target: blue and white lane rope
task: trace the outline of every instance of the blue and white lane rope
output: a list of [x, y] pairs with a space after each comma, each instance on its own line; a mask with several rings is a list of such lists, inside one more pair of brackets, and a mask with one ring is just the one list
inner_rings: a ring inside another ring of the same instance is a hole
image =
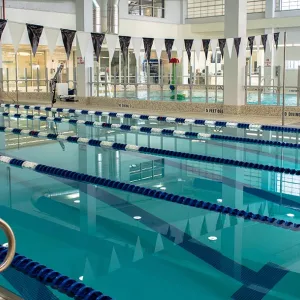
[[21, 118], [31, 120], [37, 120], [49, 122], [64, 123], [76, 124], [108, 129], [117, 129], [123, 131], [139, 133], [145, 133], [149, 134], [176, 137], [183, 138], [200, 139], [198, 140], [209, 139], [223, 141], [257, 144], [269, 146], [278, 146], [288, 148], [295, 148], [300, 149], [300, 144], [275, 141], [262, 140], [258, 139], [246, 138], [213, 134], [183, 131], [166, 129], [146, 127], [135, 126], [105, 123], [72, 119], [56, 117], [50, 117], [34, 115], [18, 114], [11, 114], [4, 112], [0, 112], [0, 116], [17, 118]]
[[245, 168], [254, 169], [278, 173], [282, 173], [300, 176], [300, 170], [280, 167], [276, 167], [268, 165], [260, 164], [222, 158], [196, 154], [181, 152], [141, 146], [111, 142], [85, 138], [76, 136], [68, 136], [44, 132], [15, 128], [4, 127], [0, 127], [0, 132], [4, 132], [11, 133], [19, 135], [25, 135], [40, 138], [45, 138], [47, 139], [78, 144], [82, 144], [107, 149], [122, 151], [137, 152], [145, 154], [171, 157], [175, 158], [206, 162], [209, 163], [219, 164]]
[[176, 195], [127, 183], [111, 180], [86, 174], [58, 168], [23, 160], [13, 158], [6, 156], [0, 156], [0, 162], [13, 166], [34, 171], [39, 173], [62, 178], [79, 182], [84, 182], [86, 183], [110, 188], [150, 197], [165, 201], [172, 202], [179, 204], [216, 212], [246, 219], [280, 227], [285, 229], [300, 230], [300, 224], [274, 218], [267, 216], [263, 216], [259, 214], [256, 214], [235, 208], [227, 207], [224, 206], [189, 198], [184, 196]]
[[66, 113], [71, 113], [84, 115], [116, 117], [120, 118], [135, 119], [147, 120], [160, 121], [170, 123], [174, 123], [190, 125], [199, 125], [213, 127], [220, 127], [237, 128], [255, 130], [275, 131], [300, 133], [300, 129], [291, 127], [287, 127], [255, 124], [230, 122], [220, 121], [204, 120], [200, 119], [178, 118], [162, 116], [155, 116], [134, 114], [111, 112], [106, 112], [86, 110], [75, 109], [61, 108], [57, 108], [42, 106], [27, 105], [7, 104], [1, 104], [1, 107], [6, 108], [12, 108], [28, 110], [45, 111], [51, 112]]
[[[43, 284], [51, 287], [68, 296], [77, 300], [111, 300], [112, 298], [104, 295], [104, 294], [89, 287], [80, 282], [78, 282], [51, 269], [37, 262], [35, 262], [30, 259], [16, 253], [12, 262], [10, 266], [16, 270], [26, 275], [37, 280]], [[6, 255], [7, 251], [7, 247], [0, 246], [0, 260], [3, 261]]]

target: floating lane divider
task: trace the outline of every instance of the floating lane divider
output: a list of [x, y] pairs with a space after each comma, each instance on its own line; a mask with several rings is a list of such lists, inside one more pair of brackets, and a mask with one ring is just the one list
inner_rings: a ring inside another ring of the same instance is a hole
[[226, 136], [214, 134], [209, 134], [194, 132], [190, 132], [175, 130], [146, 127], [124, 125], [89, 121], [70, 119], [66, 118], [54, 117], [50, 117], [34, 115], [18, 114], [11, 114], [4, 112], [0, 112], [0, 116], [18, 118], [22, 118], [32, 120], [37, 120], [50, 122], [63, 123], [78, 124], [95, 127], [99, 127], [108, 129], [117, 129], [123, 131], [144, 133], [157, 135], [170, 136], [182, 138], [189, 138], [203, 140], [203, 139], [222, 140], [232, 142], [246, 143], [266, 145], [273, 146], [277, 146], [291, 148], [300, 148], [300, 144], [275, 141], [262, 140], [258, 139], [246, 138], [230, 136]]
[[[0, 156], [0, 162], [16, 167], [27, 169], [40, 173], [48, 175], [85, 183], [106, 187], [118, 190], [122, 190], [127, 192], [141, 195], [179, 204], [216, 212], [242, 218], [253, 221], [259, 222], [284, 228], [299, 231], [300, 229], [300, 224], [274, 218], [267, 216], [263, 216], [259, 214], [256, 214], [235, 208], [227, 207], [182, 196], [171, 194], [164, 192], [135, 185], [94, 176], [82, 173], [75, 172], [68, 170], [35, 163], [33, 162], [17, 159], [6, 156]], [[40, 270], [39, 275], [44, 274]], [[30, 264], [26, 264], [27, 267]], [[106, 299], [105, 297], [100, 299]]]
[[271, 165], [258, 164], [241, 161], [203, 155], [187, 153], [161, 149], [120, 143], [111, 142], [85, 138], [81, 138], [77, 136], [68, 136], [44, 132], [28, 130], [16, 128], [0, 127], [0, 132], [7, 132], [19, 135], [25, 135], [40, 138], [45, 138], [47, 139], [78, 144], [82, 144], [101, 148], [106, 149], [124, 151], [137, 152], [150, 155], [155, 155], [171, 157], [180, 159], [184, 159], [197, 161], [201, 161], [210, 163], [226, 165], [245, 168], [254, 169], [278, 173], [282, 173], [300, 176], [300, 170], [287, 168], [270, 166]]
[[[12, 262], [10, 266], [16, 270], [28, 276], [37, 280], [45, 285], [49, 286], [54, 289], [68, 296], [77, 300], [111, 300], [112, 298], [104, 295], [104, 294], [89, 287], [80, 282], [78, 282], [51, 269], [37, 262], [35, 262], [30, 259], [16, 253]], [[6, 255], [8, 248], [0, 245], [0, 260], [3, 261]]]
[[157, 116], [143, 115], [123, 113], [111, 112], [106, 112], [86, 110], [63, 108], [57, 108], [42, 106], [23, 105], [11, 104], [1, 104], [1, 107], [6, 108], [12, 108], [28, 110], [44, 111], [62, 113], [71, 113], [84, 115], [99, 116], [103, 116], [132, 119], [150, 120], [170, 123], [174, 123], [190, 125], [199, 125], [213, 127], [220, 127], [237, 128], [255, 130], [272, 131], [289, 132], [300, 133], [300, 129], [291, 127], [276, 126], [268, 125], [264, 125], [244, 123], [239, 123], [220, 121], [205, 120], [201, 119], [178, 118], [162, 116]]

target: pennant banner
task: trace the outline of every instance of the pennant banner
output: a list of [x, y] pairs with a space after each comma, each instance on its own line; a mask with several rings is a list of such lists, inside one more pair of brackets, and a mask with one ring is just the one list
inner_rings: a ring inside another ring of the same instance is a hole
[[7, 23], [7, 20], [0, 19], [0, 40], [1, 42], [2, 35]]
[[126, 61], [127, 61], [128, 54], [128, 50], [131, 38], [132, 37], [126, 36], [119, 36], [119, 40], [121, 51], [123, 56], [123, 60]]
[[266, 33], [265, 35], [261, 35], [261, 40], [264, 50], [265, 52], [266, 50], [266, 45], [268, 37], [268, 36]]
[[239, 51], [241, 42], [241, 38], [234, 38], [234, 45], [236, 50], [237, 58], [239, 55]]
[[71, 53], [72, 47], [76, 32], [75, 30], [61, 29], [61, 33], [64, 46], [66, 53], [68, 61]]
[[8, 26], [11, 36], [12, 39], [12, 43], [14, 47], [15, 53], [17, 53], [20, 43], [22, 37], [25, 29], [25, 24], [8, 21]]
[[99, 62], [100, 55], [102, 46], [104, 40], [105, 34], [97, 33], [91, 33], [92, 42], [94, 51], [95, 54], [98, 62]]
[[193, 45], [193, 41], [195, 40], [192, 39], [185, 39], [184, 41], [185, 45], [185, 49], [187, 53], [189, 64], [191, 60], [191, 50]]
[[165, 39], [165, 45], [166, 51], [168, 55], [169, 60], [171, 60], [172, 56], [172, 50], [174, 42], [174, 39]]
[[217, 40], [219, 41], [219, 46], [222, 58], [224, 58], [224, 49], [226, 45], [226, 39], [221, 39]]
[[164, 47], [164, 39], [159, 38], [155, 38], [157, 39], [154, 39], [155, 46], [158, 60], [160, 60], [163, 47]]
[[145, 55], [146, 53], [146, 58], [148, 62], [150, 61], [151, 53], [152, 46], [153, 44], [153, 40], [155, 39], [151, 38], [143, 38], [144, 45]]
[[136, 37], [134, 37], [131, 39], [134, 52], [135, 53], [136, 61], [139, 61], [140, 49], [141, 51], [142, 43], [142, 38]]
[[106, 33], [105, 37], [108, 49], [109, 55], [109, 61], [111, 62], [116, 48], [118, 37], [117, 35], [107, 34]]
[[41, 35], [42, 35], [43, 29], [44, 27], [39, 25], [27, 24], [26, 23], [28, 34], [28, 35], [32, 49], [33, 55], [35, 57], [38, 47]]
[[202, 41], [203, 45], [204, 53], [205, 51], [205, 57], [207, 61], [209, 48], [210, 43], [210, 39], [203, 39]]
[[82, 57], [85, 58], [88, 48], [89, 45], [91, 40], [91, 35], [87, 32], [83, 32], [79, 31], [78, 33], [77, 31], [77, 38], [81, 54]]
[[250, 36], [249, 38], [248, 36], [248, 39], [250, 51], [251, 57], [253, 53], [254, 41], [255, 37], [254, 36]]
[[274, 43], [275, 41], [276, 51], [278, 48], [279, 38], [279, 34], [281, 33], [277, 32], [279, 33], [274, 33]]
[[59, 29], [48, 28], [44, 28], [46, 37], [48, 44], [48, 48], [51, 56], [52, 56], [56, 47], [58, 38], [60, 31]]
[[218, 45], [218, 40], [216, 39], [212, 39], [210, 43], [211, 48], [212, 52], [212, 57], [215, 58], [217, 45]]

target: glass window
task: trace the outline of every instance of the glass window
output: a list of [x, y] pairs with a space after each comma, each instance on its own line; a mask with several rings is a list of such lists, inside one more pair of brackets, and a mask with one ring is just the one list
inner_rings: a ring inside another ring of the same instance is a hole
[[132, 15], [148, 16], [151, 17], [164, 18], [164, 0], [138, 0], [136, 1], [129, 1], [128, 6], [128, 13]]
[[278, 11], [287, 10], [291, 10], [300, 9], [300, 0], [276, 0], [276, 10]]
[[[188, 0], [188, 5], [187, 18], [199, 18], [217, 16], [223, 16], [225, 13], [225, 0]], [[263, 12], [265, 11], [265, 4], [266, 0], [248, 0], [247, 3], [247, 7], [248, 13], [252, 13]]]

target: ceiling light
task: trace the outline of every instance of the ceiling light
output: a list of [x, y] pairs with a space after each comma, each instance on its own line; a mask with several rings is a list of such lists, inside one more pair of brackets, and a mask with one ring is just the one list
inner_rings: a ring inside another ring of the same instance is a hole
[[161, 184], [155, 185], [152, 187], [159, 188], [163, 187], [164, 186], [160, 183]]
[[295, 215], [291, 213], [288, 213], [287, 216], [290, 217], [294, 217]]
[[213, 236], [211, 236], [207, 238], [211, 241], [216, 241], [217, 239], [217, 237]]
[[80, 204], [80, 200], [75, 200], [74, 203], [78, 204], [79, 202]]
[[221, 199], [217, 199], [217, 201], [218, 203], [222, 203], [224, 201]]
[[162, 187], [159, 189], [163, 190], [166, 190], [166, 187]]
[[75, 199], [80, 197], [80, 194], [78, 193], [75, 193], [67, 195], [67, 198], [70, 199]]
[[79, 279], [81, 281], [83, 281], [84, 277], [82, 276], [80, 276]]
[[6, 248], [8, 247], [8, 243], [4, 243], [2, 246]]
[[139, 216], [134, 216], [133, 218], [136, 220], [139, 220], [143, 217]]

